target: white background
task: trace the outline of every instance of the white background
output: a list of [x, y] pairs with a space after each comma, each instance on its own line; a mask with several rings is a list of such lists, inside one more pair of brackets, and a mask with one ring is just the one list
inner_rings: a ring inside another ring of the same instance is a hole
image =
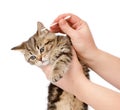
[[[24, 59], [23, 54], [9, 50], [14, 46], [18, 45], [23, 41], [28, 39], [32, 35], [36, 32], [36, 25], [37, 21], [42, 21], [48, 29], [50, 25], [55, 18], [60, 14], [69, 12], [77, 15], [83, 19], [88, 22], [89, 25], [96, 43], [99, 48], [112, 54], [119, 57], [120, 55], [120, 4], [119, 0], [68, 0], [29, 0], [1, 0], [0, 3], [0, 110], [46, 110], [47, 98], [47, 87], [49, 82], [46, 79], [46, 78], [40, 69], [34, 66], [29, 65]], [[113, 87], [109, 84], [103, 80], [93, 72], [91, 72], [91, 80], [96, 83], [101, 85], [112, 89], [118, 92], [118, 90]], [[94, 109], [90, 107], [90, 110]], [[94, 101], [94, 96], [93, 99]]]

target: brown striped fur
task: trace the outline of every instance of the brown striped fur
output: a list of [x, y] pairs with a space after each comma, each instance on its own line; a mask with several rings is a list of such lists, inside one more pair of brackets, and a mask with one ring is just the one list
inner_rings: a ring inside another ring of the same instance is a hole
[[[35, 65], [39, 67], [41, 67], [41, 65], [45, 65], [49, 64], [52, 65], [52, 74], [50, 78], [51, 80], [51, 82], [56, 82], [61, 78], [62, 78], [69, 68], [69, 65], [72, 59], [72, 54], [71, 45], [72, 47], [70, 40], [68, 36], [60, 35], [56, 35], [56, 34], [51, 32], [47, 29], [46, 29], [42, 23], [38, 22], [37, 25], [37, 32], [31, 37], [26, 41], [19, 45], [11, 49], [14, 50], [20, 50], [24, 55], [27, 62], [33, 65]], [[50, 83], [49, 87], [48, 102], [48, 109], [46, 110], [87, 110], [87, 105], [84, 103], [80, 101], [74, 96], [64, 91], [51, 83]], [[89, 78], [88, 70], [87, 66], [84, 63], [80, 61], [81, 65], [82, 64], [85, 75]]]

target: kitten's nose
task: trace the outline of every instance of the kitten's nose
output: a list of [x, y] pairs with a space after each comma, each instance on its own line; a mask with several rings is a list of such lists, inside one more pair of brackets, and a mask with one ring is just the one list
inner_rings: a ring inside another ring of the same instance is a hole
[[42, 61], [42, 56], [40, 54], [37, 58], [37, 60]]

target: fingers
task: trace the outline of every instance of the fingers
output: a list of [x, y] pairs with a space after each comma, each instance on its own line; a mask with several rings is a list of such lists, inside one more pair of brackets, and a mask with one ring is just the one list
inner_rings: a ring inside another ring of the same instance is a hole
[[[46, 65], [48, 66], [41, 66], [42, 71], [45, 73], [46, 78], [50, 81], [51, 77], [52, 70], [52, 66], [50, 65]], [[72, 65], [76, 65], [78, 63], [78, 59], [75, 51], [73, 47], [72, 48], [72, 53], [73, 57], [71, 58], [73, 58], [71, 64]]]
[[79, 63], [77, 54], [74, 48], [72, 46], [72, 53], [73, 57], [72, 58], [72, 62], [70, 62], [74, 65], [77, 65], [75, 64]]
[[[68, 20], [69, 20], [71, 16], [67, 16], [63, 19]], [[58, 22], [54, 22], [56, 23], [51, 24], [51, 27], [55, 26], [53, 25], [58, 25]]]
[[42, 71], [44, 72], [47, 79], [50, 80], [50, 75], [52, 74], [50, 74], [52, 71], [51, 66], [49, 65], [45, 66], [41, 66]]
[[80, 18], [75, 15], [70, 13], [65, 13], [67, 14], [62, 14], [57, 17], [54, 21], [53, 23], [58, 22], [59, 22], [59, 20], [63, 19], [69, 16], [71, 17], [67, 20], [67, 21], [73, 24], [74, 24], [82, 19], [80, 19]]
[[[55, 32], [61, 32], [62, 30], [61, 28], [60, 30], [59, 24], [60, 23], [56, 21], [54, 22], [50, 25], [52, 31]], [[67, 21], [71, 18], [71, 16], [67, 16], [63, 18], [61, 18]], [[61, 20], [61, 19], [60, 18], [60, 20]]]
[[66, 20], [62, 19], [59, 21], [59, 26], [61, 30], [65, 33], [70, 36], [74, 36], [72, 35], [76, 32], [74, 32], [75, 30], [71, 27], [70, 26]]
[[[68, 23], [65, 19], [61, 19], [58, 23], [58, 24], [53, 25], [51, 28], [53, 32], [61, 32], [66, 34], [70, 36], [72, 40], [73, 35], [74, 37], [76, 33], [75, 31]], [[70, 19], [70, 18], [69, 17], [69, 19]], [[57, 27], [57, 25], [58, 25], [58, 26]]]
[[[66, 14], [59, 15], [54, 21], [54, 22], [52, 23], [56, 25], [51, 25], [50, 29], [51, 27], [51, 31], [55, 32], [59, 32], [63, 31], [59, 26], [59, 24], [57, 23], [59, 23], [61, 19], [65, 19], [68, 23], [70, 26], [71, 27], [74, 29], [77, 29], [83, 22], [84, 21], [75, 15], [70, 13], [66, 13]], [[67, 18], [69, 19], [66, 19]]]

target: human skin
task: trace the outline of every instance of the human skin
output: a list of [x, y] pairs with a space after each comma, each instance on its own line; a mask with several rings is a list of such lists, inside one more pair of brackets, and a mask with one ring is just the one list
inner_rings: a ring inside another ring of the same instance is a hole
[[[118, 57], [112, 55], [97, 48], [94, 41], [91, 33], [87, 23], [75, 15], [71, 14], [63, 14], [59, 16], [58, 16], [53, 23], [58, 21], [59, 25], [54, 25], [56, 26], [51, 27], [51, 31], [55, 32], [59, 32], [61, 31], [69, 35], [71, 39], [73, 46], [75, 49], [77, 53], [82, 59], [82, 60], [88, 64], [91, 69], [92, 69], [98, 74], [110, 83], [119, 89], [120, 89], [120, 58], [116, 58]], [[71, 16], [71, 18], [67, 19], [67, 22], [63, 19], [67, 16]]]
[[[57, 17], [53, 23], [57, 22], [58, 24], [51, 27], [51, 31], [54, 32], [62, 32], [69, 35], [71, 39], [73, 46], [73, 59], [70, 66], [71, 66], [67, 73], [64, 76], [64, 77], [54, 84], [56, 85], [68, 92], [72, 93], [73, 94], [79, 99], [85, 102], [93, 107], [94, 109], [99, 110], [119, 110], [120, 108], [120, 103], [119, 105], [120, 99], [120, 93], [114, 91], [96, 84], [87, 79], [84, 75], [80, 64], [76, 56], [77, 51], [77, 55], [81, 57], [83, 61], [87, 63], [90, 68], [102, 77], [107, 81], [112, 84], [119, 89], [120, 89], [120, 63], [120, 59], [101, 50], [97, 48], [93, 39], [92, 35], [88, 26], [87, 23], [75, 15], [69, 13], [67, 14], [63, 14]], [[50, 65], [42, 68], [45, 73], [47, 78], [49, 79], [49, 76], [51, 72], [51, 67]], [[67, 16], [71, 16], [69, 19], [65, 20], [63, 19]]]

